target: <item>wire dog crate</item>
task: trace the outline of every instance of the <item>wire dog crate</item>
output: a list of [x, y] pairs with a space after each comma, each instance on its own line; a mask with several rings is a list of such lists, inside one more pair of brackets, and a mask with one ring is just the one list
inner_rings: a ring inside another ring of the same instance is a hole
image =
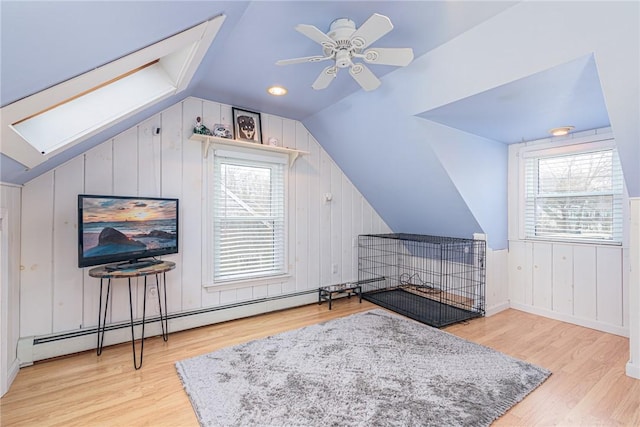
[[358, 236], [358, 280], [362, 287], [362, 298], [381, 306], [431, 326], [439, 327], [485, 315], [485, 241], [468, 239], [410, 234], [368, 234]]

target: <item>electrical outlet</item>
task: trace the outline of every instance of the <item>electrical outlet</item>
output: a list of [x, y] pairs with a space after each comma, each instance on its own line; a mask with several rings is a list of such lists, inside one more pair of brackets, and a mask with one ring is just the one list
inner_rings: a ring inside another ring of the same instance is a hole
[[332, 264], [332, 272], [333, 274], [337, 274], [338, 272], [338, 264]]

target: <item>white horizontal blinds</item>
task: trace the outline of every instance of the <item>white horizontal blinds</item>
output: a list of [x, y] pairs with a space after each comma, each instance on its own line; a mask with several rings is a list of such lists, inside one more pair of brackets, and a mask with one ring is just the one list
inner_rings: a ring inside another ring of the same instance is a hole
[[214, 197], [213, 210], [214, 232], [214, 281], [223, 281], [279, 274], [284, 273], [285, 247], [285, 165], [280, 162], [271, 162], [229, 157], [216, 153], [214, 163]]
[[533, 156], [525, 158], [525, 235], [529, 238], [546, 238], [564, 240], [622, 242], [623, 190], [623, 177], [616, 149], [608, 149], [596, 151], [584, 152], [552, 156]]

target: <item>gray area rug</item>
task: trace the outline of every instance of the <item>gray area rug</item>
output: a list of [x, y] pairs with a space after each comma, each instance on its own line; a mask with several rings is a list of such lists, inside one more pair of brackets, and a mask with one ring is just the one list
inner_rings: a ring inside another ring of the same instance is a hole
[[550, 375], [549, 371], [457, 337], [448, 333], [377, 309], [361, 313], [227, 348], [205, 355], [177, 362], [176, 368], [202, 426], [487, 426], [538, 386]]

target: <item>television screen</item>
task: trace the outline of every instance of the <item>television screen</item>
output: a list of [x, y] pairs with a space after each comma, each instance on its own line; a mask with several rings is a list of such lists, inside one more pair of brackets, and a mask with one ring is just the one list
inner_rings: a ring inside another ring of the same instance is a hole
[[174, 253], [178, 253], [178, 199], [142, 197], [108, 196], [104, 195], [82, 195], [78, 196], [78, 261], [79, 267], [83, 267], [120, 262], [137, 262], [141, 259]]

